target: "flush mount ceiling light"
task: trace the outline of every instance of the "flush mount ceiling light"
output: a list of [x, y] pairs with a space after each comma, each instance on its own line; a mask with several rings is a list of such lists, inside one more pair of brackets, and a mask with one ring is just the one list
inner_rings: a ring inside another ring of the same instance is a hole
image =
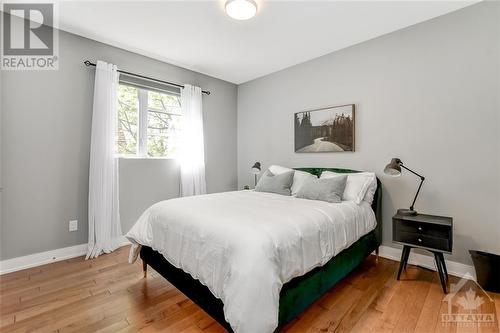
[[246, 20], [251, 18], [256, 15], [257, 9], [257, 4], [252, 0], [228, 0], [225, 5], [225, 10], [228, 16], [234, 19], [239, 20]]

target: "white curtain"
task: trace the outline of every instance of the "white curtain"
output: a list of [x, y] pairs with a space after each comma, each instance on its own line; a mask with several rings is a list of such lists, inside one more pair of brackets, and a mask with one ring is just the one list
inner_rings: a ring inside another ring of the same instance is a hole
[[98, 61], [96, 66], [91, 136], [90, 166], [89, 175], [89, 202], [88, 212], [89, 238], [87, 258], [94, 258], [103, 253], [109, 253], [116, 249], [119, 245], [122, 235], [119, 212], [118, 161], [114, 156], [115, 150], [114, 140], [117, 115], [117, 94], [119, 75], [116, 65]]
[[181, 196], [189, 196], [193, 195], [206, 194], [205, 168], [204, 149], [203, 123], [202, 104], [202, 95], [201, 88], [186, 84], [181, 91], [181, 103], [183, 118], [183, 131], [180, 150], [181, 176], [181, 186], [180, 190]]

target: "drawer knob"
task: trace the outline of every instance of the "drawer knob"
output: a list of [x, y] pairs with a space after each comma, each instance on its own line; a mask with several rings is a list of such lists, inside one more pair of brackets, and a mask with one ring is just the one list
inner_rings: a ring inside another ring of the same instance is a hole
[[419, 231], [422, 231], [423, 229], [420, 225], [418, 228]]
[[422, 241], [422, 239], [420, 238], [418, 238], [418, 242], [421, 243]]

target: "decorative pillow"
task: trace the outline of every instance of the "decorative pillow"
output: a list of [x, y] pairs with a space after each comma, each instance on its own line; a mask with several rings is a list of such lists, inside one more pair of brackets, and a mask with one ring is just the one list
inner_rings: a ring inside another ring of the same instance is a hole
[[276, 175], [271, 172], [272, 171], [267, 170], [258, 182], [255, 188], [255, 191], [262, 192], [268, 192], [273, 193], [290, 196], [291, 194], [291, 187], [293, 182], [294, 170]]
[[[377, 187], [376, 177], [374, 173], [368, 172], [361, 172], [359, 173], [351, 173], [347, 174], [347, 181], [346, 184], [342, 199], [346, 201], [353, 201], [359, 205], [362, 201], [366, 201], [371, 204]], [[346, 174], [338, 173], [330, 171], [323, 171], [319, 179], [325, 179], [343, 176]]]
[[297, 198], [301, 198], [313, 200], [319, 200], [328, 202], [333, 203], [340, 203], [342, 200], [342, 195], [343, 195], [347, 180], [347, 175], [337, 177], [320, 179], [310, 179], [306, 180], [299, 190], [297, 194]]
[[317, 177], [307, 172], [292, 169], [276, 165], [269, 166], [269, 170], [276, 175], [284, 173], [284, 172], [295, 171], [294, 174], [293, 183], [291, 189], [291, 195], [296, 196], [300, 188], [304, 183], [306, 181], [310, 179], [317, 179]]

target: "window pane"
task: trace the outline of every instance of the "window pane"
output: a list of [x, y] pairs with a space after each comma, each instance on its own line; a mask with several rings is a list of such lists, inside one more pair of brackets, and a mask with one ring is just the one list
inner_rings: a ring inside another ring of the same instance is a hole
[[155, 91], [149, 91], [148, 96], [148, 109], [152, 109], [164, 111], [170, 113], [174, 113], [179, 114], [181, 113], [180, 102], [180, 96], [178, 95], [162, 93]]
[[154, 110], [148, 110], [148, 155], [154, 157], [166, 157], [164, 156], [174, 157], [177, 151], [177, 147], [181, 130], [181, 116]]
[[116, 153], [124, 155], [135, 155], [137, 152], [138, 130], [138, 89], [127, 85], [119, 85], [118, 94], [118, 105], [117, 107], [118, 111], [116, 143]]

